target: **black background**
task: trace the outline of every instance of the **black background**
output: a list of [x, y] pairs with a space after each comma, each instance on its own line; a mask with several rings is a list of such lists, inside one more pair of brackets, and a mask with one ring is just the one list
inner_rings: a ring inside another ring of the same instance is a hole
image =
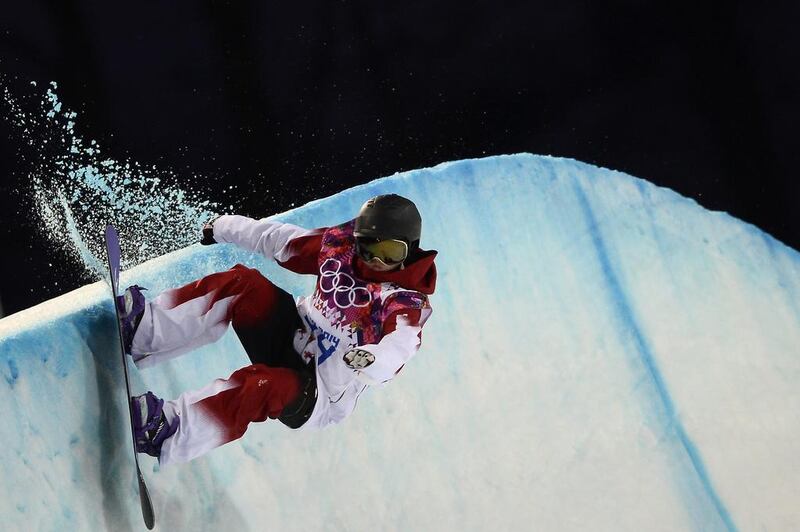
[[[107, 155], [175, 170], [210, 200], [226, 203], [229, 184], [238, 183], [240, 213], [262, 217], [374, 178], [449, 160], [523, 151], [564, 156], [620, 170], [674, 189], [713, 210], [723, 210], [756, 225], [796, 249], [800, 249], [800, 222], [795, 208], [800, 191], [797, 183], [800, 41], [797, 36], [798, 3], [727, 2], [722, 8], [711, 3], [583, 2], [408, 2], [324, 1], [136, 2], [122, 8], [103, 1], [6, 2], [0, 17], [0, 71], [15, 92], [57, 80], [63, 105], [79, 112], [77, 132], [86, 139], [97, 139]], [[35, 232], [38, 221], [31, 213], [24, 145], [5, 120], [0, 121], [0, 298], [8, 314], [82, 285], [81, 273], [53, 275], [47, 263], [67, 260]]]

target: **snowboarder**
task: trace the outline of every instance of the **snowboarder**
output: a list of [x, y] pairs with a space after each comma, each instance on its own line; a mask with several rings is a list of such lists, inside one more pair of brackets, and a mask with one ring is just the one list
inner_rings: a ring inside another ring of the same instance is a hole
[[338, 226], [309, 230], [290, 224], [231, 215], [220, 216], [204, 226], [202, 244], [229, 243], [264, 254], [291, 271], [318, 277], [313, 295], [294, 299], [255, 270], [239, 264], [227, 271], [216, 273], [146, 300], [139, 286], [131, 286], [118, 298], [126, 350], [139, 368], [154, 365], [216, 340], [232, 325], [252, 364], [235, 371], [228, 379], [217, 379], [202, 389], [182, 393], [177, 399], [165, 401], [151, 392], [133, 398], [136, 450], [157, 457], [162, 465], [188, 461], [243, 435], [249, 423], [273, 418], [293, 429], [322, 427], [342, 421], [352, 413], [359, 397], [369, 386], [390, 381], [416, 352], [421, 344], [421, 330], [432, 311], [427, 297], [434, 292], [436, 279], [435, 252], [420, 249], [421, 217], [413, 201], [394, 194], [376, 196], [365, 203], [355, 219]]

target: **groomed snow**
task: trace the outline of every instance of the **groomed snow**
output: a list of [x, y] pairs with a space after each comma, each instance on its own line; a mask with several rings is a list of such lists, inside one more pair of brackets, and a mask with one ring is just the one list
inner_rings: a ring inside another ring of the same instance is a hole
[[[752, 226], [631, 176], [570, 160], [522, 154], [456, 162], [390, 176], [282, 214], [280, 218], [309, 228], [348, 220], [369, 196], [393, 191], [414, 199], [424, 216], [423, 247], [439, 249], [439, 283], [421, 352], [389, 386], [368, 391], [347, 423], [319, 432], [296, 433], [275, 422], [253, 425], [244, 438], [188, 465], [161, 469], [148, 457], [141, 458], [161, 530], [651, 530], [800, 530], [800, 466], [800, 255]], [[0, 402], [3, 406], [0, 501], [4, 530], [142, 530], [130, 449], [121, 369], [107, 284], [97, 283], [0, 321]], [[243, 261], [297, 295], [311, 289], [313, 278], [298, 277], [258, 257], [221, 245], [204, 248], [196, 245], [149, 262], [124, 274], [123, 283], [148, 286], [151, 294]], [[219, 343], [132, 376], [134, 389], [171, 397], [248, 364], [238, 340], [230, 333]]]

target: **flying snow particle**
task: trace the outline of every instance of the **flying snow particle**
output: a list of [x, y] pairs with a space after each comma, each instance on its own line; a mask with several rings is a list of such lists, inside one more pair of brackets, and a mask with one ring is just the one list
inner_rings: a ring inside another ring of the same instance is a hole
[[36, 212], [40, 220], [40, 229], [46, 237], [83, 266], [88, 278], [101, 278], [105, 273], [103, 234], [106, 223], [116, 224], [120, 234], [123, 264], [128, 267], [196, 242], [198, 227], [216, 214], [217, 205], [201, 198], [199, 194], [178, 185], [178, 177], [174, 172], [158, 169], [156, 165], [145, 166], [134, 161], [120, 161], [101, 153], [101, 146], [93, 138], [87, 142], [75, 132], [77, 113], [64, 108], [56, 93], [57, 83], [52, 81], [38, 104], [38, 112], [24, 112], [33, 96], [25, 96], [20, 100], [14, 98], [7, 87], [3, 87], [3, 102], [8, 110], [7, 117], [36, 155], [36, 162], [29, 175]]

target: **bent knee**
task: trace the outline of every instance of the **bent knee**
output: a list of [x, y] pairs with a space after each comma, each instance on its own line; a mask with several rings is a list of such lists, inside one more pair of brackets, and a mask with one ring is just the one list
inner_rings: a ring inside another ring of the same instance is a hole
[[244, 287], [251, 289], [262, 291], [274, 291], [276, 286], [257, 269], [248, 267], [241, 264], [236, 264], [231, 270], [236, 272], [236, 275]]

